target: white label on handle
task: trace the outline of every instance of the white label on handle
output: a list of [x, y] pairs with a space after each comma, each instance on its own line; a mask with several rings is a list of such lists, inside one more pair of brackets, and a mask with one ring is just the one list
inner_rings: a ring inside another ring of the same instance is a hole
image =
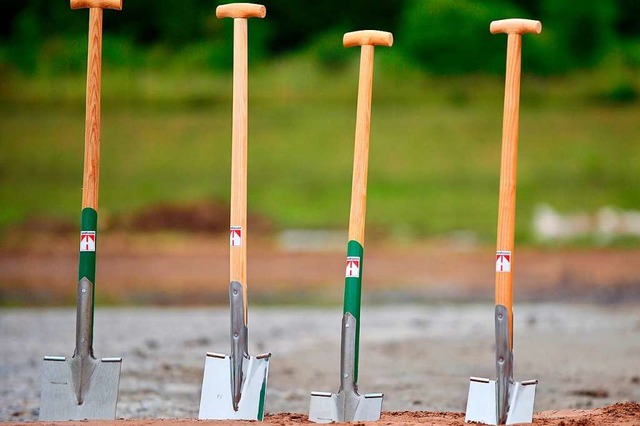
[[511, 251], [496, 251], [496, 272], [511, 272]]
[[95, 252], [96, 250], [95, 245], [96, 231], [81, 231], [80, 236], [80, 252]]
[[230, 246], [233, 247], [241, 246], [242, 244], [242, 227], [240, 226], [231, 226], [230, 229]]
[[360, 257], [354, 256], [348, 256], [346, 260], [346, 278], [360, 278]]

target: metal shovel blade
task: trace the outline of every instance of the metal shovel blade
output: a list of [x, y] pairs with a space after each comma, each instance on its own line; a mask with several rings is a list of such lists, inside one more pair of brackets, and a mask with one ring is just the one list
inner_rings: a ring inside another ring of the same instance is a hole
[[383, 400], [383, 393], [378, 393], [361, 395], [356, 392], [350, 391], [342, 391], [337, 394], [321, 392], [312, 392], [309, 413], [309, 420], [318, 423], [343, 422], [366, 421], [376, 421], [380, 418]]
[[88, 375], [82, 378], [83, 388], [80, 399], [76, 390], [77, 378], [82, 375], [80, 366], [73, 358], [45, 356], [43, 367], [41, 401], [39, 417], [39, 421], [58, 421], [91, 419], [102, 420], [115, 420], [122, 358], [110, 358], [92, 359], [92, 365]]
[[509, 402], [507, 412], [506, 422], [502, 423], [498, 417], [498, 390], [497, 381], [483, 378], [471, 377], [466, 412], [465, 422], [478, 422], [493, 425], [503, 424], [532, 423], [537, 380], [533, 380], [520, 382], [512, 382], [509, 386]]
[[243, 364], [243, 376], [242, 391], [237, 411], [234, 409], [231, 374], [233, 367], [231, 357], [227, 355], [214, 353], [207, 353], [206, 358], [199, 413], [199, 419], [224, 420], [263, 420], [266, 393], [270, 354], [246, 357]]
[[312, 392], [310, 401], [309, 420], [318, 423], [366, 421], [376, 421], [380, 418], [383, 400], [383, 393], [374, 393], [362, 395], [358, 393], [355, 377], [355, 360], [357, 319], [348, 312], [343, 315], [342, 328], [341, 355], [341, 383], [339, 393], [317, 392]]

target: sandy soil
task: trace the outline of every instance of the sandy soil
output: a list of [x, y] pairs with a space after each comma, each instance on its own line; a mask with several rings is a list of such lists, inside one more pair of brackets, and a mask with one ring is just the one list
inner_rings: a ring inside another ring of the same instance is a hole
[[[640, 404], [627, 402], [629, 403], [619, 403], [598, 409], [588, 410], [564, 410], [548, 411], [536, 414], [533, 424], [543, 426], [637, 426], [640, 422]], [[416, 412], [384, 412], [379, 423], [371, 422], [357, 423], [361, 425], [404, 425], [408, 426], [421, 425], [444, 426], [465, 426], [463, 413], [425, 412], [418, 411]], [[225, 426], [255, 425], [255, 422], [215, 422], [180, 419], [172, 419], [170, 420], [122, 420], [110, 422], [48, 422], [47, 425], [76, 426], [84, 426], [88, 425], [103, 426], [111, 425], [122, 426], [137, 426], [194, 425], [211, 424]], [[290, 413], [283, 413], [265, 416], [264, 424], [273, 425], [311, 424], [305, 415]]]

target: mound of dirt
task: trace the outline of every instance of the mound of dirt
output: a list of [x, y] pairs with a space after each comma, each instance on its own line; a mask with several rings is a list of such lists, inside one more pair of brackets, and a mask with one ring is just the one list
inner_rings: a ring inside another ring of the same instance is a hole
[[[593, 410], [562, 410], [537, 413], [534, 417], [533, 425], [550, 426], [640, 426], [640, 404], [633, 402], [624, 402]], [[441, 426], [465, 426], [463, 413], [442, 412], [408, 411], [400, 412], [384, 412], [379, 422], [350, 423], [354, 425], [378, 425], [393, 426], [397, 425], [416, 426], [420, 425]], [[132, 420], [121, 420], [112, 421], [85, 421], [63, 422], [47, 422], [46, 425], [73, 426], [156, 426], [175, 425], [194, 426], [208, 424], [219, 426], [242, 426], [255, 425], [257, 422], [221, 421], [210, 422], [191, 419]], [[312, 424], [306, 415], [295, 413], [266, 414], [263, 424], [283, 426], [299, 424]], [[27, 422], [26, 424], [44, 424], [39, 422]], [[0, 423], [5, 426], [10, 423]]]
[[[166, 203], [148, 206], [131, 213], [119, 214], [100, 214], [100, 226], [101, 230], [145, 232], [172, 231], [190, 233], [201, 232], [213, 234], [228, 232], [230, 213], [230, 208], [227, 203], [216, 201], [200, 201], [202, 202], [178, 204]], [[21, 232], [25, 230], [41, 232], [52, 235], [66, 235], [78, 231], [79, 222], [73, 221], [51, 216], [33, 216], [17, 227], [16, 232]], [[272, 231], [273, 226], [268, 219], [258, 214], [248, 214], [248, 224], [253, 232], [264, 233]]]
[[216, 202], [202, 202], [195, 204], [163, 204], [147, 207], [128, 216], [114, 219], [112, 227], [118, 229], [129, 229], [148, 232], [152, 231], [165, 230], [195, 232], [202, 231], [215, 233], [225, 231], [229, 225], [229, 206]]

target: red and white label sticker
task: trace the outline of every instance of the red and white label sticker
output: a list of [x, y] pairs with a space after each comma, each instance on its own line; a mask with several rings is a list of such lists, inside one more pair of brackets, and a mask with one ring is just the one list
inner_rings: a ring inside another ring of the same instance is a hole
[[241, 246], [242, 244], [242, 227], [240, 226], [231, 226], [230, 229], [230, 246], [234, 247], [237, 246]]
[[360, 278], [360, 257], [354, 256], [348, 256], [346, 260], [346, 278]]
[[96, 252], [95, 245], [96, 231], [81, 231], [80, 236], [80, 252]]
[[511, 251], [496, 251], [496, 272], [511, 272]]

